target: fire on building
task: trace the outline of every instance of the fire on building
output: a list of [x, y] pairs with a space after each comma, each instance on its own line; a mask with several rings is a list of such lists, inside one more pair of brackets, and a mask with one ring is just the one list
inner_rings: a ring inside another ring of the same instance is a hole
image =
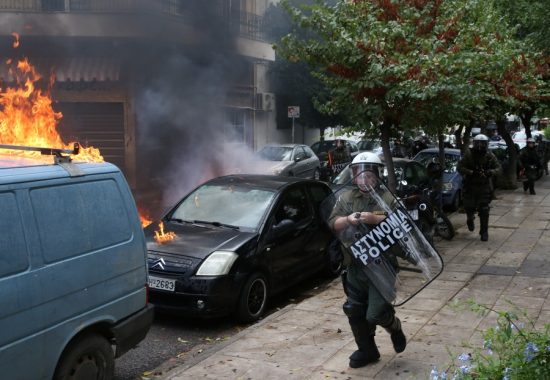
[[[157, 213], [199, 182], [222, 173], [228, 159], [227, 142], [256, 149], [258, 133], [273, 115], [257, 108], [258, 94], [268, 91], [260, 77], [274, 56], [271, 46], [260, 39], [261, 13], [268, 1], [214, 2], [188, 1], [147, 1], [139, 3], [155, 5], [145, 9], [136, 9], [134, 2], [72, 1], [0, 2], [0, 84], [2, 96], [12, 90], [28, 91], [28, 87], [18, 81], [14, 66], [25, 61], [33, 71], [33, 86], [51, 105], [50, 116], [61, 145], [77, 141], [85, 148], [94, 148], [103, 159], [119, 166], [127, 178], [145, 218], [155, 219]], [[3, 128], [12, 128], [13, 121], [2, 117]], [[0, 134], [3, 144], [10, 143]]]

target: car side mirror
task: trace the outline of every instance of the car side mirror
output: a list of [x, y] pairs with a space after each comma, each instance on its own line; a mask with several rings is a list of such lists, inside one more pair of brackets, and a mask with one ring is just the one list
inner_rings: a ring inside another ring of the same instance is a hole
[[283, 219], [277, 224], [273, 226], [272, 231], [272, 236], [275, 238], [279, 238], [286, 235], [295, 229], [296, 224], [293, 220], [289, 219]]
[[302, 160], [306, 157], [302, 156], [299, 156], [295, 157], [294, 161], [297, 162], [303, 161]]

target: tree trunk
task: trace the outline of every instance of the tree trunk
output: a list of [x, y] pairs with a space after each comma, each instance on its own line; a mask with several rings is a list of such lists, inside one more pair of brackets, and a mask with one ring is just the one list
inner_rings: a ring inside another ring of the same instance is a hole
[[525, 133], [527, 138], [531, 138], [532, 137], [531, 130], [530, 125], [531, 127], [531, 120], [535, 112], [535, 111], [529, 108], [530, 109], [525, 109], [521, 110], [519, 116], [523, 124], [525, 129]]
[[456, 147], [462, 151], [463, 142], [462, 141], [462, 134], [464, 127], [465, 126], [461, 125], [455, 130], [454, 134], [456, 139]]
[[382, 145], [385, 164], [388, 174], [388, 187], [391, 192], [395, 194], [396, 188], [396, 180], [392, 156], [389, 142], [390, 138], [390, 133], [391, 123], [385, 120], [380, 127], [381, 133], [381, 145]]
[[498, 133], [504, 140], [506, 142], [508, 154], [508, 167], [503, 169], [503, 180], [499, 187], [505, 189], [517, 189], [517, 168], [518, 152], [515, 146], [510, 134], [506, 128], [505, 119], [501, 119], [496, 121]]

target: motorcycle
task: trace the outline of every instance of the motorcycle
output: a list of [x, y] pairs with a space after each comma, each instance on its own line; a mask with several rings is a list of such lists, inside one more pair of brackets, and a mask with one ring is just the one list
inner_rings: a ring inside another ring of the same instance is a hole
[[433, 244], [433, 238], [435, 234], [446, 240], [451, 240], [455, 234], [455, 229], [451, 222], [443, 211], [441, 205], [441, 200], [439, 192], [432, 188], [425, 188], [419, 193], [407, 196], [401, 199], [402, 202], [408, 212], [428, 241]]

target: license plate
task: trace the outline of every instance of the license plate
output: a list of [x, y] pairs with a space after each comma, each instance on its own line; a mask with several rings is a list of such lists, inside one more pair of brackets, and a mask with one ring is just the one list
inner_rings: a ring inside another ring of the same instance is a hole
[[412, 209], [414, 210], [407, 210], [413, 220], [418, 220], [418, 210], [416, 209]]
[[175, 290], [175, 280], [157, 277], [153, 276], [149, 276], [149, 287], [151, 288], [174, 292]]

